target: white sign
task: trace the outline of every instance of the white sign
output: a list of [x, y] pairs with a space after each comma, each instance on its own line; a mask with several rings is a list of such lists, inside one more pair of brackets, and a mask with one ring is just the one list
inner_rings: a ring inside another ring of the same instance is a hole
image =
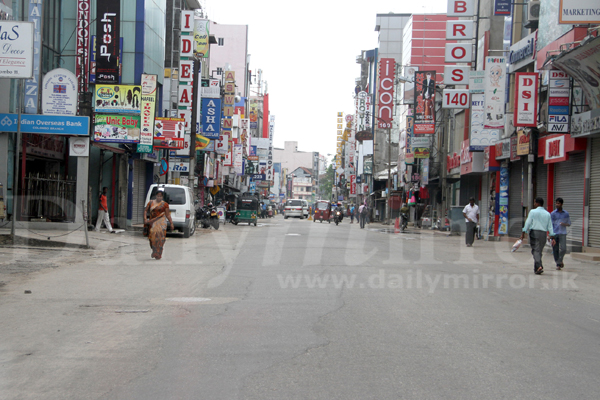
[[445, 62], [454, 63], [468, 63], [472, 62], [472, 43], [458, 43], [460, 44], [452, 43], [447, 43], [445, 46]]
[[75, 116], [77, 109], [77, 92], [78, 86], [75, 74], [66, 69], [60, 68], [48, 72], [43, 79], [42, 90], [42, 113], [46, 115], [68, 115]]
[[447, 21], [446, 30], [446, 40], [471, 40], [473, 37], [473, 20], [460, 20], [458, 21], [454, 20], [452, 21]]
[[469, 78], [469, 89], [471, 93], [485, 93], [485, 71], [477, 71], [470, 71]]
[[442, 108], [461, 109], [465, 109], [469, 108], [470, 104], [470, 94], [468, 89], [444, 89], [443, 93]]
[[243, 145], [241, 144], [234, 144], [233, 157], [233, 161], [235, 173], [238, 175], [243, 175]]
[[600, 24], [600, 8], [597, 0], [560, 0], [559, 13], [559, 24]]
[[550, 88], [549, 93], [549, 97], [569, 97], [569, 89], [567, 88]]
[[514, 118], [514, 126], [520, 127], [537, 126], [537, 113], [538, 73], [516, 73], [515, 76], [516, 82], [515, 86], [516, 92]]
[[504, 129], [505, 97], [506, 99], [506, 58], [502, 57], [486, 57], [485, 80], [485, 107], [486, 105], [484, 127], [486, 129]]
[[475, 14], [474, 0], [448, 0], [447, 7], [447, 16], [461, 17], [465, 17], [474, 16]]
[[33, 23], [17, 21], [0, 21], [0, 78], [25, 78], [29, 79], [33, 78], [34, 49]]
[[565, 133], [569, 132], [569, 115], [548, 115], [548, 126], [547, 131], [550, 133]]
[[70, 137], [69, 140], [69, 155], [75, 157], [89, 157], [89, 147], [90, 141], [88, 137], [83, 138], [77, 137]]
[[444, 85], [469, 85], [470, 68], [466, 66], [444, 66]]
[[189, 162], [170, 162], [169, 165], [169, 171], [172, 172], [183, 172], [185, 173], [189, 172]]

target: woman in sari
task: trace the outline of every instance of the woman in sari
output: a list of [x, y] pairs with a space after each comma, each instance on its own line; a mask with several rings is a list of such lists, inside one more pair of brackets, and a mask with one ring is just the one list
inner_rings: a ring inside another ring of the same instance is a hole
[[164, 245], [166, 239], [167, 221], [168, 220], [173, 231], [174, 227], [171, 217], [168, 204], [163, 199], [163, 191], [158, 191], [154, 200], [151, 200], [146, 207], [144, 214], [144, 224], [149, 225], [149, 232], [148, 236], [151, 249], [152, 247], [152, 257], [158, 260], [161, 259]]

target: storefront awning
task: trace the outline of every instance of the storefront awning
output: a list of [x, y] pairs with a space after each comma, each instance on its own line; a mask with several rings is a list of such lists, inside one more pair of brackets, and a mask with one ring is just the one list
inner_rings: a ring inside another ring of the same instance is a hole
[[[388, 170], [386, 169], [384, 170], [379, 172], [374, 175], [374, 179], [377, 180], [387, 180], [388, 178]], [[397, 167], [393, 167], [390, 171], [390, 175], [394, 175], [397, 174]]]

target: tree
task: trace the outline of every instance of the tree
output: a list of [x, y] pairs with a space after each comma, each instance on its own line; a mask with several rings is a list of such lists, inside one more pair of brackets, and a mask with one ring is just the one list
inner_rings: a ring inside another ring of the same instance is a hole
[[327, 169], [324, 178], [320, 179], [319, 186], [319, 191], [322, 199], [330, 200], [332, 195], [332, 188], [335, 183], [335, 174], [334, 165], [330, 164]]

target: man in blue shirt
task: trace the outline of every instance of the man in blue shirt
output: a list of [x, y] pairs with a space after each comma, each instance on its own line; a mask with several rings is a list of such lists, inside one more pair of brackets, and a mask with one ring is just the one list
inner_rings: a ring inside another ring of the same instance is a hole
[[569, 213], [563, 209], [563, 198], [557, 198], [555, 203], [556, 209], [551, 214], [552, 223], [556, 240], [553, 246], [553, 253], [556, 264], [556, 269], [559, 270], [564, 267], [563, 259], [567, 249], [567, 227], [571, 226], [571, 222]]
[[543, 274], [542, 255], [543, 249], [546, 243], [547, 231], [552, 239], [552, 245], [555, 246], [554, 232], [550, 213], [543, 208], [544, 200], [539, 197], [535, 199], [534, 205], [534, 209], [530, 211], [521, 236], [521, 240], [524, 238], [526, 233], [529, 232], [530, 238], [530, 244], [534, 261], [534, 270], [535, 274]]

